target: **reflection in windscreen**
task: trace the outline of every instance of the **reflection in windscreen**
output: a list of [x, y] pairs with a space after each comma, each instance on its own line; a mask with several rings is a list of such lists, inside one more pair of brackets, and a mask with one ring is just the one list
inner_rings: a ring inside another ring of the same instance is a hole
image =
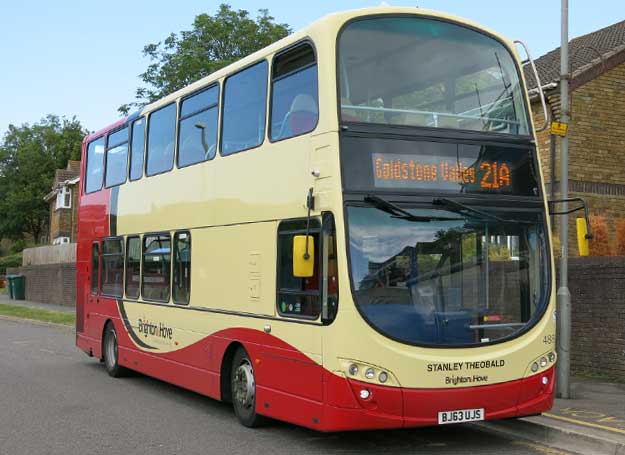
[[348, 207], [348, 214], [351, 270], [356, 303], [364, 317], [383, 333], [401, 341], [418, 344], [454, 345], [491, 342], [514, 334], [540, 315], [543, 309], [546, 274], [544, 254], [543, 225], [539, 214], [494, 213], [502, 218], [516, 217], [520, 222], [504, 223], [443, 210], [409, 210], [416, 215], [439, 218], [431, 221], [417, 221], [398, 218], [374, 207]]
[[356, 21], [346, 27], [339, 40], [339, 60], [341, 119], [345, 121], [486, 131], [523, 135], [529, 134], [521, 86], [516, 65], [509, 52], [500, 42], [480, 32], [451, 23], [424, 18], [408, 17], [387, 17]]

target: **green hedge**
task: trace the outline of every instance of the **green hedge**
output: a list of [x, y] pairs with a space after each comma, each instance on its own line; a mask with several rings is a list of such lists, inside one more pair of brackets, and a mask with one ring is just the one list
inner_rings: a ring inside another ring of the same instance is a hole
[[3, 257], [0, 257], [0, 275], [6, 275], [6, 267], [20, 267], [22, 264], [22, 252]]

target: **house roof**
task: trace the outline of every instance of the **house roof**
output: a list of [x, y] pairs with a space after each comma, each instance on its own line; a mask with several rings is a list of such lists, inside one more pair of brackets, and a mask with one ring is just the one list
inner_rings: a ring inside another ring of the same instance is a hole
[[[612, 56], [625, 50], [625, 20], [586, 35], [575, 38], [569, 42], [569, 55], [571, 62], [572, 76], [576, 76], [595, 66], [600, 65]], [[543, 86], [550, 83], [559, 82], [560, 76], [560, 46], [535, 60], [536, 67]], [[527, 65], [524, 69], [527, 83], [529, 90], [534, 89], [537, 85], [531, 68]]]

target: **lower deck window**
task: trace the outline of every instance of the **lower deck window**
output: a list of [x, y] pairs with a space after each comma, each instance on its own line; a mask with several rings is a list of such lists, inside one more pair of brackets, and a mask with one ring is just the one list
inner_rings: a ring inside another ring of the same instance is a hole
[[137, 236], [133, 236], [127, 238], [126, 271], [126, 298], [135, 299], [139, 297], [140, 286], [141, 246], [140, 238]]
[[174, 237], [174, 252], [173, 275], [173, 299], [176, 304], [189, 304], [191, 272], [191, 237], [189, 232], [177, 232]]
[[164, 302], [169, 301], [170, 291], [170, 277], [171, 273], [170, 269], [171, 257], [171, 238], [170, 234], [150, 234], [144, 236], [143, 245], [142, 293], [143, 299]]
[[116, 239], [105, 239], [102, 243], [102, 263], [101, 290], [102, 294], [117, 297], [121, 297], [122, 293], [124, 269], [124, 259], [123, 240], [120, 238]]

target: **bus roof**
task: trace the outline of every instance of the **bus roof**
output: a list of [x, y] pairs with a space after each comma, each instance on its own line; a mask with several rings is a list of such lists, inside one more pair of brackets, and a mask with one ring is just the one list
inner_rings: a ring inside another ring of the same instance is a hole
[[147, 105], [140, 111], [134, 113], [130, 116], [119, 120], [112, 124], [88, 136], [85, 140], [91, 140], [125, 123], [129, 123], [139, 116], [156, 110], [186, 95], [194, 92], [244, 68], [249, 65], [307, 37], [320, 36], [322, 31], [332, 31], [336, 34], [344, 24], [352, 19], [367, 16], [400, 14], [422, 16], [451, 21], [481, 30], [493, 36], [505, 44], [512, 53], [518, 58], [517, 50], [511, 41], [496, 32], [469, 20], [443, 12], [415, 7], [402, 7], [378, 6], [344, 11], [329, 14], [315, 21], [309, 25], [278, 41], [235, 62], [154, 102]]

